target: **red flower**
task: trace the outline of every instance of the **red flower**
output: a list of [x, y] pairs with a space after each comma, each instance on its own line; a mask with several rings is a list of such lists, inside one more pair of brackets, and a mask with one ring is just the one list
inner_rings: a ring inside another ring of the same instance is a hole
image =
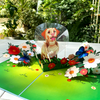
[[68, 64], [69, 62], [69, 65], [74, 65], [78, 63], [80, 63], [73, 60], [69, 60]]
[[85, 52], [89, 54], [95, 52], [93, 50], [89, 50]]
[[8, 52], [9, 54], [18, 55], [20, 52], [19, 48], [15, 46], [10, 46], [10, 49], [9, 47]]
[[13, 65], [14, 68], [16, 65]]
[[63, 60], [60, 60], [61, 64], [66, 64], [67, 60], [68, 59], [64, 57], [64, 58], [61, 59]]
[[71, 82], [71, 79], [67, 79], [68, 82]]
[[49, 69], [53, 69], [55, 66], [55, 64], [53, 63], [51, 63], [48, 65]]
[[34, 70], [39, 71], [39, 69], [36, 69]]
[[36, 46], [37, 45], [33, 45], [34, 49]]
[[83, 69], [79, 72], [83, 75], [86, 75], [88, 71], [87, 69]]

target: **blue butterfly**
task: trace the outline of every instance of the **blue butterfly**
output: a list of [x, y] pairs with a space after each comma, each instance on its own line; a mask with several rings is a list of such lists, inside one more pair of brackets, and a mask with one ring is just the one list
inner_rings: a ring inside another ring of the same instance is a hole
[[18, 59], [20, 61], [22, 61], [28, 63], [30, 62], [29, 56], [27, 54], [23, 53], [24, 56]]
[[84, 58], [82, 57], [88, 56], [88, 53], [86, 53], [84, 47], [82, 45], [76, 53], [77, 56], [78, 54], [78, 58]]

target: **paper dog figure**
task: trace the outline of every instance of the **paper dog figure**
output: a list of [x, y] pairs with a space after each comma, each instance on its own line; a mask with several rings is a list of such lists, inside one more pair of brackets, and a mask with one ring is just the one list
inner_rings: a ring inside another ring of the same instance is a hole
[[46, 41], [45, 43], [44, 41], [44, 43], [41, 50], [41, 59], [45, 59], [45, 58], [49, 59], [50, 62], [50, 58], [52, 58], [56, 56], [57, 58], [57, 54], [59, 50], [59, 46], [57, 41], [56, 40], [57, 35], [59, 34], [59, 30], [58, 30], [55, 28], [48, 28], [44, 30], [41, 35], [43, 36]]

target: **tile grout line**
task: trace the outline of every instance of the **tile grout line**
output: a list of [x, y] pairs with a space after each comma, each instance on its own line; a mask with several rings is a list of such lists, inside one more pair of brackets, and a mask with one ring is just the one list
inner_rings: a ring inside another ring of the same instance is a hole
[[23, 93], [35, 82], [43, 73], [43, 71], [40, 75], [29, 84], [18, 96], [22, 95], [22, 93]]
[[0, 98], [3, 96], [6, 91], [5, 91], [1, 94]]

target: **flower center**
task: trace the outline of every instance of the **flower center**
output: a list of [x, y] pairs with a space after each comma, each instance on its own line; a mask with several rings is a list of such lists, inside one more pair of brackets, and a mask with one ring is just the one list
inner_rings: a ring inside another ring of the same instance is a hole
[[22, 46], [22, 48], [27, 48], [27, 46]]
[[53, 67], [53, 65], [50, 66]]
[[13, 50], [14, 53], [16, 50]]
[[68, 73], [73, 74], [75, 72], [72, 70]]
[[18, 61], [18, 58], [14, 58], [14, 60]]
[[7, 57], [9, 55], [6, 54], [5, 56]]
[[90, 63], [92, 63], [96, 60], [93, 58], [92, 58], [88, 59], [89, 64]]
[[31, 53], [28, 54], [31, 55]]
[[86, 49], [89, 47], [85, 46], [85, 50]]
[[64, 62], [65, 62], [65, 60], [61, 61]]
[[70, 63], [73, 64], [73, 62]]
[[98, 70], [95, 71], [98, 72]]

